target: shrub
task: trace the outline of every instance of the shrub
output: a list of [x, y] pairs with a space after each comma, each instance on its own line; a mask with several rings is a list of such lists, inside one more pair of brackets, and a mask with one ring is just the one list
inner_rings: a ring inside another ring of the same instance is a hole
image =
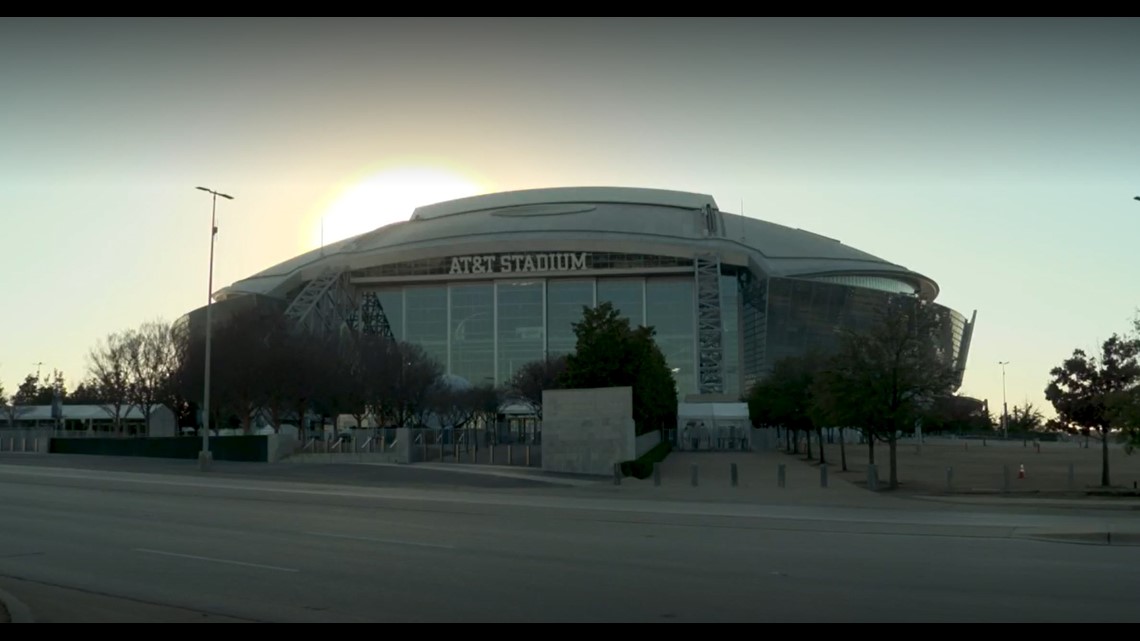
[[671, 451], [672, 447], [670, 441], [663, 441], [637, 459], [629, 461], [622, 462], [620, 468], [623, 476], [627, 477], [632, 476], [638, 479], [644, 479], [648, 478], [652, 475], [654, 464], [663, 461]]

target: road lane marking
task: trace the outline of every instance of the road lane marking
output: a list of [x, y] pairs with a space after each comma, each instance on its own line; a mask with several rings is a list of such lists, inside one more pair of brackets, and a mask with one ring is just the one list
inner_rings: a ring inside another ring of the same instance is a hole
[[230, 560], [209, 557], [142, 548], [133, 549], [138, 552], [176, 557], [202, 561], [228, 564], [272, 570], [278, 571], [295, 573], [301, 571], [297, 569]]
[[311, 535], [379, 543], [443, 549], [456, 549], [454, 545], [428, 543], [390, 539], [386, 539], [371, 537], [367, 537], [320, 532], [304, 532], [303, 534]]

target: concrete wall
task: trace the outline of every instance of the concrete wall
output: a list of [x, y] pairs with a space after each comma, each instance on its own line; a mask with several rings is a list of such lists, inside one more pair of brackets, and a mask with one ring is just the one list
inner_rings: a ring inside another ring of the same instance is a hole
[[613, 473], [613, 464], [636, 459], [637, 446], [632, 415], [632, 387], [616, 387], [616, 388], [543, 390], [542, 470], [552, 472], [608, 475]]
[[639, 458], [644, 455], [654, 447], [658, 445], [663, 440], [663, 432], [659, 430], [636, 436], [636, 454], [635, 458]]
[[267, 462], [273, 463], [291, 456], [295, 450], [299, 442], [295, 434], [279, 433], [266, 434], [267, 442]]

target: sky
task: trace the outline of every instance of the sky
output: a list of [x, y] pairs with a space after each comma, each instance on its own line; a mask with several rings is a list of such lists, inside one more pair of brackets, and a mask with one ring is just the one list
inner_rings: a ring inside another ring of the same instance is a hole
[[63, 19], [0, 19], [0, 290], [0, 378], [9, 394], [29, 372], [61, 370], [72, 388], [87, 375], [88, 352], [104, 336], [155, 319], [172, 320], [205, 303], [208, 292], [211, 200], [197, 185], [232, 194], [235, 200], [219, 200], [213, 279], [215, 290], [319, 245], [407, 218], [415, 206], [478, 193], [562, 186], [620, 186], [670, 189], [712, 194], [722, 209], [823, 234], [933, 278], [942, 287], [938, 302], [978, 318], [962, 393], [988, 399], [996, 413], [1004, 392], [1011, 406], [1027, 402], [1053, 416], [1043, 394], [1051, 369], [1078, 348], [1093, 350], [1113, 333], [1127, 331], [1140, 304], [1140, 172], [1140, 19], [1108, 19]]

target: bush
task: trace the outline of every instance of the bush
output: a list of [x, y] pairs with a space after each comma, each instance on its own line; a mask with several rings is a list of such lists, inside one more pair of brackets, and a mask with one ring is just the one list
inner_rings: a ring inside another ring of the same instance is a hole
[[622, 462], [620, 468], [623, 476], [626, 477], [632, 476], [638, 479], [644, 479], [648, 478], [652, 475], [654, 464], [663, 461], [671, 451], [672, 447], [670, 441], [662, 441], [639, 458], [634, 460]]

